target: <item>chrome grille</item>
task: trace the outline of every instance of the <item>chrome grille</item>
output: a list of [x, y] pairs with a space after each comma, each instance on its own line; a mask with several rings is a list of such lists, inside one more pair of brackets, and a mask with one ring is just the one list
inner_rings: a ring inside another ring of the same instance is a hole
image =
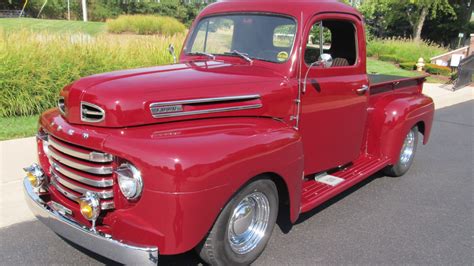
[[68, 143], [50, 135], [48, 140], [49, 146], [49, 150], [48, 155], [51, 166], [50, 170], [51, 176], [51, 185], [68, 198], [77, 202], [79, 198], [88, 191], [96, 193], [101, 200], [101, 205], [102, 209], [114, 209], [113, 195], [113, 186], [114, 182], [112, 177], [113, 169], [112, 163], [114, 159], [112, 155], [105, 153], [92, 150]]
[[81, 120], [85, 122], [89, 122], [93, 123], [100, 122], [105, 119], [105, 112], [103, 109], [96, 105], [89, 103], [85, 102], [81, 102]]

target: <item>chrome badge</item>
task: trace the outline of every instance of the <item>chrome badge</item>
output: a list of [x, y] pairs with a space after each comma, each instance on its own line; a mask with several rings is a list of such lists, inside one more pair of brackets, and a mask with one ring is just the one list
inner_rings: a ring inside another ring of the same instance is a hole
[[182, 112], [183, 110], [183, 106], [181, 105], [167, 105], [165, 106], [155, 106], [151, 107], [151, 110], [154, 115], [157, 114], [169, 113]]

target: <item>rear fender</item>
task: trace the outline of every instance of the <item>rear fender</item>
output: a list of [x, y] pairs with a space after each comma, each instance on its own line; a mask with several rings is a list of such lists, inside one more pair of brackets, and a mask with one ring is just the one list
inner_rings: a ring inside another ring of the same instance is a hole
[[421, 94], [392, 94], [379, 99], [373, 106], [373, 112], [370, 116], [368, 130], [368, 152], [372, 154], [377, 154], [382, 158], [389, 158], [391, 164], [397, 163], [399, 156], [401, 147], [406, 135], [411, 128], [418, 125], [420, 131], [424, 136], [423, 141], [424, 145], [428, 142], [431, 130], [434, 112], [434, 105], [431, 98]]

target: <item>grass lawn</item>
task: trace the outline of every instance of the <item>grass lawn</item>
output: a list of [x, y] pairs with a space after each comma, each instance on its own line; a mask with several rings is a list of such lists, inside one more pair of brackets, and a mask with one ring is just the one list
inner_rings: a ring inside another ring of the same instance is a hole
[[[401, 76], [408, 77], [412, 77], [419, 76], [425, 74], [420, 72], [404, 70], [398, 67], [392, 63], [369, 58], [367, 61], [367, 74], [381, 74]], [[446, 80], [439, 78], [435, 76], [431, 76], [427, 78], [427, 83], [446, 83]]]
[[45, 31], [55, 33], [62, 33], [66, 32], [77, 33], [86, 33], [91, 35], [95, 35], [106, 31], [106, 24], [101, 22], [86, 22], [78, 21], [56, 20], [37, 19], [29, 18], [0, 18], [0, 27], [8, 31], [18, 31], [24, 29], [35, 31]]
[[25, 137], [33, 136], [36, 134], [37, 126], [38, 116], [27, 116], [25, 117], [16, 117], [4, 118], [0, 117], [0, 141], [9, 139]]

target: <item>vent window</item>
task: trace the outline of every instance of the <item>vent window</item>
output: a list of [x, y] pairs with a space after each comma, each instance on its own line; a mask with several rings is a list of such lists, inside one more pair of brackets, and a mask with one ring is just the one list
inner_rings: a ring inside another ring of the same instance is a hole
[[85, 122], [91, 122], [93, 123], [102, 121], [105, 117], [105, 113], [103, 109], [96, 105], [85, 102], [81, 102], [81, 120]]

